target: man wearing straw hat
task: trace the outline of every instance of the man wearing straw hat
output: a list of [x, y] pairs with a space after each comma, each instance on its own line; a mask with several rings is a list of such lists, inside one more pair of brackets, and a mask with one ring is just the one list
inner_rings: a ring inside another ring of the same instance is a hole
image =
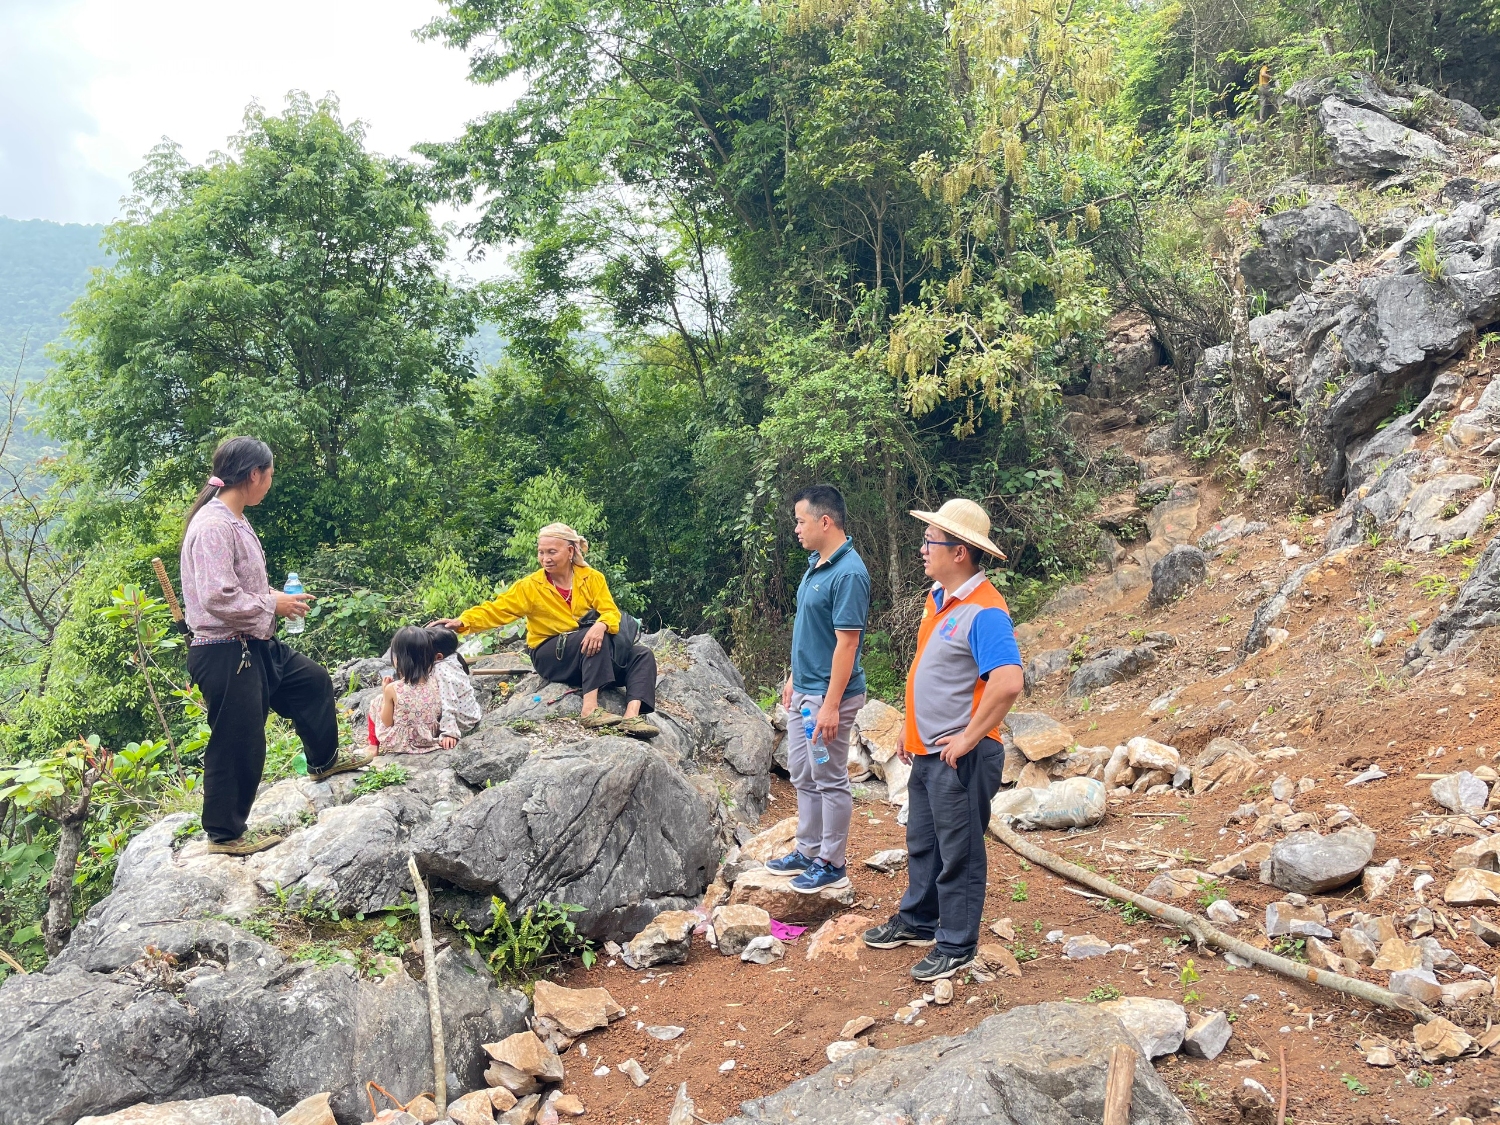
[[984, 573], [981, 550], [1003, 560], [1006, 556], [990, 541], [990, 518], [976, 502], [954, 498], [935, 512], [911, 511], [926, 526], [922, 548], [925, 574], [933, 580], [919, 630], [916, 654], [907, 678], [905, 727], [900, 737], [899, 754], [912, 765], [907, 828], [909, 887], [892, 919], [865, 932], [864, 942], [873, 948], [934, 947], [910, 972], [919, 982], [951, 977], [974, 962], [987, 886], [985, 833], [992, 801], [1000, 786], [1003, 758], [999, 725], [1024, 687], [1021, 660], [1007, 604]]

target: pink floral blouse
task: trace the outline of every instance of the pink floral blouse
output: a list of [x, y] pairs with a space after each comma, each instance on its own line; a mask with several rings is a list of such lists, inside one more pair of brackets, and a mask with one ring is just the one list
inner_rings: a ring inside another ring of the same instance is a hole
[[194, 632], [195, 643], [224, 640], [243, 635], [266, 640], [274, 637], [276, 593], [269, 586], [264, 553], [258, 536], [248, 522], [234, 515], [218, 497], [207, 502], [195, 515], [185, 535], [180, 557], [186, 620]]

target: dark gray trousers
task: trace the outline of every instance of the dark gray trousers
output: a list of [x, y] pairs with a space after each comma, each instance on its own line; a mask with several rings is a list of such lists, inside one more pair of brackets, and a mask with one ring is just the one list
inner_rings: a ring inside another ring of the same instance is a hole
[[950, 768], [937, 754], [912, 756], [907, 830], [909, 886], [900, 903], [898, 917], [908, 928], [925, 937], [936, 937], [938, 952], [953, 957], [971, 956], [977, 948], [987, 886], [987, 859], [984, 836], [990, 817], [990, 805], [1000, 786], [1004, 754], [1000, 743], [988, 737]]

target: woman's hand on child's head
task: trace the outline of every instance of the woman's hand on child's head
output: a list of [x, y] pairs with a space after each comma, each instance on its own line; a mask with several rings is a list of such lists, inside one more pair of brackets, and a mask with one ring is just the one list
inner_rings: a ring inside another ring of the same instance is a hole
[[443, 735], [439, 740], [441, 747], [446, 750], [451, 750], [457, 745], [458, 741], [456, 737], [449, 735]]
[[440, 618], [432, 621], [427, 624], [426, 628], [441, 627], [456, 631], [462, 631], [463, 625], [461, 618]]

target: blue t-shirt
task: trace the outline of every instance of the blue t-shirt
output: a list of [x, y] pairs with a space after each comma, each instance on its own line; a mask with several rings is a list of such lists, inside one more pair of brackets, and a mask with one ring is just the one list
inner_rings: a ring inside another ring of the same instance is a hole
[[829, 686], [837, 630], [860, 630], [860, 641], [851, 675], [844, 693], [845, 697], [865, 693], [866, 687], [861, 660], [863, 637], [869, 610], [870, 580], [864, 563], [852, 546], [852, 540], [847, 539], [820, 567], [817, 552], [810, 554], [808, 568], [799, 586], [792, 642], [792, 678], [794, 690], [811, 695], [825, 695]]
[[[982, 679], [995, 669], [1006, 665], [1023, 665], [1011, 618], [1004, 610], [992, 607], [980, 610], [973, 619], [968, 638], [970, 649]], [[933, 592], [935, 607], [941, 611], [945, 593], [939, 588]]]

